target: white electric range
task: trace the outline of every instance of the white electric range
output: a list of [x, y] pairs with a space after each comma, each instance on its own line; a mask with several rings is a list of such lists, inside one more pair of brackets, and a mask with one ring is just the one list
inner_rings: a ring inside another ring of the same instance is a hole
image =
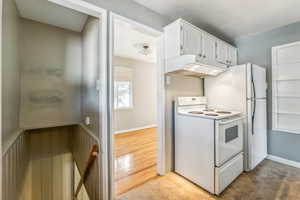
[[201, 187], [214, 194], [219, 194], [237, 177], [243, 172], [243, 117], [240, 112], [214, 109], [207, 106], [207, 97], [178, 97], [176, 104], [175, 116], [174, 145], [174, 152], [175, 172], [183, 176]]

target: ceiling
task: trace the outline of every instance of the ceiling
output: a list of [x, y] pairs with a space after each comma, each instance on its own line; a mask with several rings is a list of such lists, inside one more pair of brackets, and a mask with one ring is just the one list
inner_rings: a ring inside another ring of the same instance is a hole
[[62, 28], [78, 32], [81, 32], [84, 26], [88, 16], [72, 10], [67, 8], [64, 8], [55, 4], [51, 3], [46, 0], [15, 0], [18, 9], [21, 17], [29, 19], [43, 23], [48, 24]]
[[[156, 62], [156, 37], [151, 35], [150, 34], [145, 32], [141, 29], [129, 24], [129, 23], [123, 21], [117, 20], [115, 20], [114, 35], [114, 55], [117, 56], [129, 58], [147, 62], [154, 63]], [[147, 55], [144, 55], [140, 53], [139, 52], [140, 49], [136, 47], [135, 48], [136, 44], [143, 44], [141, 43], [145, 43], [149, 45], [151, 53]]]
[[246, 35], [263, 32], [299, 21], [300, 21], [300, 0], [150, 0], [133, 0], [136, 2], [158, 13], [173, 19], [182, 18], [214, 34], [224, 35], [227, 38], [234, 39]]

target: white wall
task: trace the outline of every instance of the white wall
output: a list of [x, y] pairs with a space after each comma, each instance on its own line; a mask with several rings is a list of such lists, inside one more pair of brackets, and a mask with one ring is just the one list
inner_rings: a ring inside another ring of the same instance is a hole
[[48, 127], [66, 124], [78, 123], [80, 121], [81, 103], [80, 89], [81, 81], [81, 34], [52, 26], [36, 22], [30, 20], [22, 19], [21, 24], [22, 31], [21, 38], [21, 108], [20, 121], [21, 127]]
[[2, 49], [3, 49], [2, 54], [2, 104], [2, 138], [3, 138], [2, 142], [5, 143], [10, 137], [18, 128], [19, 124], [19, 108], [20, 100], [19, 96], [20, 94], [20, 70], [19, 66], [20, 62], [19, 55], [19, 22], [18, 12], [14, 0], [4, 0], [3, 3], [3, 17], [2, 22], [3, 36], [2, 40], [3, 44]]
[[99, 136], [99, 122], [100, 124], [99, 117], [99, 93], [96, 88], [96, 82], [99, 78], [99, 69], [100, 71], [99, 64], [99, 32], [99, 20], [95, 18], [89, 17], [87, 21], [83, 30], [82, 37], [82, 98], [82, 121], [84, 121], [85, 117], [90, 117], [90, 125], [86, 125], [88, 129], [89, 129], [97, 136]]
[[[125, 67], [132, 69], [132, 73], [133, 75], [132, 79], [133, 89], [133, 109], [127, 109], [115, 110], [114, 128], [116, 132], [126, 130], [157, 124], [157, 91], [156, 66], [155, 64], [131, 59], [123, 57], [114, 57], [113, 62], [114, 66], [118, 66]], [[113, 77], [117, 80], [118, 80], [118, 77]]]

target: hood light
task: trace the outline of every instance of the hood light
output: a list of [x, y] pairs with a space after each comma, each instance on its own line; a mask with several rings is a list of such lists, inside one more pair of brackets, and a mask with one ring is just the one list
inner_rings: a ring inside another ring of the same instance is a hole
[[215, 68], [217, 67], [201, 64], [189, 64], [185, 66], [184, 69], [188, 71], [196, 72], [198, 73], [211, 75], [215, 76], [219, 74], [220, 73], [225, 71], [225, 69]]

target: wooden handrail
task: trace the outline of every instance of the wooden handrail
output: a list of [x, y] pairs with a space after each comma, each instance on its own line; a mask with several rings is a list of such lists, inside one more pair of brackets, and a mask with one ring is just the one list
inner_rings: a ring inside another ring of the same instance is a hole
[[78, 185], [76, 189], [76, 191], [74, 195], [74, 199], [76, 200], [81, 188], [85, 182], [89, 174], [91, 168], [94, 162], [98, 156], [99, 154], [99, 149], [97, 145], [94, 145], [91, 150], [87, 163], [82, 176]]

